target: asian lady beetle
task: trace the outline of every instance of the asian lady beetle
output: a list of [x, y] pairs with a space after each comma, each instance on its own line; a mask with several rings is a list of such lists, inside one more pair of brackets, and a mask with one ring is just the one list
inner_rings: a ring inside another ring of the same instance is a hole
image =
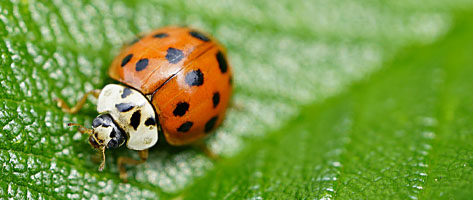
[[94, 90], [89, 92], [72, 108], [68, 107], [63, 100], [58, 99], [58, 106], [68, 113], [77, 113], [86, 101], [88, 95], [92, 95], [98, 98], [97, 105], [98, 116], [93, 120], [91, 130], [77, 124], [68, 124], [78, 126], [81, 133], [89, 134], [89, 142], [93, 148], [99, 149], [102, 153], [103, 160], [98, 170], [103, 170], [105, 163], [105, 150], [117, 148], [125, 144], [130, 149], [139, 151], [141, 160], [135, 160], [130, 158], [120, 157], [118, 163], [121, 178], [126, 181], [126, 172], [123, 164], [139, 164], [145, 162], [148, 156], [148, 149], [155, 145], [158, 139], [158, 131], [162, 131], [170, 145], [186, 145], [195, 142], [209, 134], [223, 121], [226, 109], [232, 93], [232, 70], [226, 59], [225, 53], [220, 44], [205, 34], [189, 28], [177, 27], [165, 27], [151, 32], [128, 46], [123, 48], [121, 52], [114, 60], [109, 69], [109, 75], [124, 85], [112, 84], [107, 85], [101, 90]]

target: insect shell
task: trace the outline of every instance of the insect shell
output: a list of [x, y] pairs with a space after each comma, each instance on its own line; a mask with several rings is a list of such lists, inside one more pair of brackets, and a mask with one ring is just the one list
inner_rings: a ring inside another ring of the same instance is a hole
[[158, 140], [158, 130], [162, 130], [168, 143], [172, 145], [184, 145], [192, 143], [204, 137], [210, 133], [223, 121], [232, 92], [232, 70], [227, 61], [224, 50], [217, 41], [202, 33], [189, 28], [179, 27], [165, 27], [151, 32], [128, 46], [124, 47], [119, 55], [114, 60], [109, 69], [109, 75], [122, 84], [108, 84], [98, 94], [97, 110], [99, 114], [93, 121], [93, 130], [82, 128], [81, 132], [86, 132], [90, 134], [89, 142], [93, 147], [101, 149], [117, 148], [125, 144], [131, 150], [145, 150], [155, 145]]

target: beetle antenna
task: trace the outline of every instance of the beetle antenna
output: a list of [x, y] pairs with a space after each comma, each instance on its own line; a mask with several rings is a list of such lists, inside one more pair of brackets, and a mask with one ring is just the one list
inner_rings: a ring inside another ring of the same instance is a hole
[[92, 129], [85, 128], [83, 125], [75, 123], [68, 123], [68, 126], [79, 126], [79, 130], [78, 128], [79, 132], [82, 132], [80, 133], [85, 134], [92, 135], [93, 131]]
[[105, 146], [103, 146], [101, 147], [102, 155], [102, 161], [99, 167], [99, 171], [103, 171], [103, 170], [105, 166], [105, 160], [106, 162], [105, 158], [106, 160], [105, 155]]

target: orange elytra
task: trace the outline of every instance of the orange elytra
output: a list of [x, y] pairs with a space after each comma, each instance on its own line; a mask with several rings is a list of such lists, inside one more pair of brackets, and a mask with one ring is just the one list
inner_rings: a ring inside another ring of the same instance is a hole
[[161, 127], [168, 142], [173, 145], [185, 145], [193, 142], [205, 136], [222, 122], [232, 93], [232, 70], [226, 59], [225, 52], [217, 41], [202, 33], [189, 28], [177, 27], [165, 27], [151, 32], [124, 49], [114, 60], [109, 70], [109, 75], [124, 84], [141, 91], [152, 103], [156, 111]]

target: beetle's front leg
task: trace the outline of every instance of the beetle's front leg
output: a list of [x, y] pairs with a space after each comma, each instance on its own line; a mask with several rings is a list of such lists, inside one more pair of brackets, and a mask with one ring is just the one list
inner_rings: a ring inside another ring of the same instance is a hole
[[55, 101], [57, 101], [57, 106], [61, 108], [63, 112], [69, 113], [72, 114], [76, 113], [82, 108], [85, 103], [87, 99], [88, 95], [92, 95], [97, 98], [98, 98], [99, 95], [101, 91], [100, 89], [96, 89], [88, 92], [84, 94], [82, 98], [71, 108], [67, 105], [65, 101], [59, 98], [56, 98]]
[[196, 148], [200, 150], [209, 158], [213, 160], [218, 160], [220, 159], [219, 155], [212, 151], [204, 141], [204, 140], [201, 139], [201, 140], [194, 142], [192, 145]]
[[138, 151], [140, 159], [141, 160], [137, 160], [127, 157], [119, 157], [117, 162], [120, 173], [120, 178], [123, 182], [127, 182], [127, 174], [126, 170], [124, 166], [125, 164], [130, 165], [136, 165], [144, 163], [147, 160], [148, 156], [148, 149], [143, 150], [139, 151]]

